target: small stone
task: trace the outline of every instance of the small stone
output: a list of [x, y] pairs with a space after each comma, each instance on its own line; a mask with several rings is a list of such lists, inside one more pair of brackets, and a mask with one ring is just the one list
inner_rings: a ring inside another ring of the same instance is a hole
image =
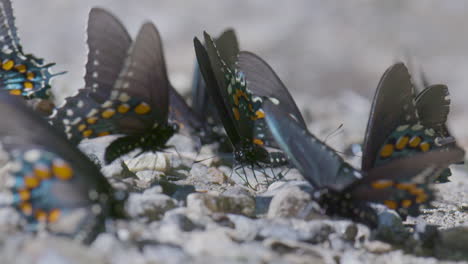
[[137, 193], [131, 193], [128, 200], [126, 204], [126, 209], [128, 214], [132, 217], [142, 217], [147, 218], [148, 221], [161, 219], [165, 212], [171, 209], [176, 207], [177, 201], [166, 195], [158, 193], [151, 189], [150, 189], [141, 194]]
[[389, 244], [380, 241], [374, 240], [376, 241], [368, 241], [365, 243], [364, 244], [364, 248], [370, 252], [373, 253], [377, 254], [381, 254], [389, 252], [392, 250], [392, 246]]
[[357, 235], [359, 230], [358, 229], [357, 225], [353, 224], [349, 224], [351, 225], [347, 226], [343, 235], [343, 238], [346, 240], [350, 241], [354, 241]]
[[188, 195], [187, 200], [187, 208], [192, 211], [204, 214], [223, 213], [240, 214], [248, 216], [253, 216], [255, 212], [255, 200], [251, 197], [243, 195], [235, 196], [231, 196], [217, 195], [205, 193], [193, 193]]
[[468, 203], [463, 203], [459, 206], [459, 210], [461, 211], [465, 211], [464, 212], [468, 211]]
[[454, 260], [463, 260], [468, 258], [468, 226], [460, 226], [456, 227], [439, 231], [439, 235], [435, 242], [434, 250], [437, 257], [442, 258], [448, 258]]
[[268, 218], [285, 217], [292, 217], [311, 220], [309, 219], [322, 218], [322, 216], [320, 213], [320, 207], [316, 203], [312, 201], [311, 195], [297, 186], [289, 186], [288, 188], [284, 188], [279, 191], [273, 198], [270, 204], [267, 216]]
[[162, 172], [166, 172], [170, 166], [167, 158], [165, 154], [158, 152], [148, 152], [140, 155], [134, 158], [124, 160], [125, 163], [129, 170], [136, 173], [136, 172], [149, 170], [154, 171], [154, 170]]

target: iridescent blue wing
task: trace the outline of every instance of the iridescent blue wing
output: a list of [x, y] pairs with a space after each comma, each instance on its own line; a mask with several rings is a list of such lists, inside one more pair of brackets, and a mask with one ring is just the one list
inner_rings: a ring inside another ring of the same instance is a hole
[[0, 129], [0, 138], [3, 150], [7, 152], [11, 160], [9, 185], [12, 195], [12, 203], [25, 217], [31, 230], [36, 230], [40, 226], [46, 225], [52, 232], [71, 236], [89, 243], [96, 235], [98, 230], [102, 228], [104, 215], [111, 215], [118, 216], [121, 205], [115, 198], [112, 188], [96, 166], [82, 153], [65, 138], [45, 121], [25, 105], [22, 101], [2, 92], [0, 96], [0, 112], [9, 114], [9, 118], [2, 118]]
[[44, 64], [42, 59], [37, 58], [32, 55], [23, 53], [19, 40], [14, 22], [14, 18], [10, 0], [0, 0], [0, 43], [1, 47], [0, 56], [0, 86], [7, 90], [14, 95], [21, 95], [28, 99], [35, 98], [48, 98], [50, 95], [50, 80], [54, 75], [48, 69], [55, 64]]
[[414, 100], [414, 88], [407, 67], [402, 63], [397, 63], [389, 68], [383, 75], [378, 85], [373, 101], [365, 135], [363, 149], [362, 170], [366, 171], [373, 167], [378, 156], [379, 151], [385, 143], [388, 138], [399, 125], [410, 124], [415, 124], [419, 121]]
[[[264, 100], [268, 99], [270, 101], [276, 104], [292, 117], [306, 130], [307, 126], [294, 100], [288, 90], [270, 66], [262, 59], [258, 56], [250, 52], [243, 51], [239, 53], [237, 66], [242, 73], [244, 73], [247, 85], [247, 89], [250, 91], [256, 96], [260, 97]], [[258, 139], [263, 141], [265, 145], [276, 148], [279, 148], [272, 139], [268, 129], [266, 129], [266, 124], [264, 119], [257, 119], [255, 123], [254, 138]]]
[[263, 105], [266, 115], [266, 121], [270, 130], [278, 145], [287, 155], [293, 164], [316, 189], [327, 188], [340, 191], [356, 180], [361, 177], [361, 173], [347, 164], [343, 160], [336, 152], [307, 131], [301, 123], [291, 117], [287, 111], [270, 101], [265, 101]]
[[89, 90], [94, 100], [101, 103], [108, 99], [116, 81], [122, 69], [124, 62], [128, 55], [128, 51], [131, 45], [132, 40], [127, 31], [118, 18], [111, 13], [101, 8], [92, 8], [89, 14], [87, 30], [87, 34], [88, 56], [86, 65], [85, 82], [85, 88]]
[[301, 125], [305, 128], [307, 127], [300, 111], [291, 95], [286, 87], [271, 67], [260, 57], [250, 52], [243, 51], [239, 53], [237, 66], [245, 75], [248, 89], [252, 91], [252, 93], [258, 96], [268, 98], [270, 101], [275, 102], [288, 113], [294, 117], [298, 122]]

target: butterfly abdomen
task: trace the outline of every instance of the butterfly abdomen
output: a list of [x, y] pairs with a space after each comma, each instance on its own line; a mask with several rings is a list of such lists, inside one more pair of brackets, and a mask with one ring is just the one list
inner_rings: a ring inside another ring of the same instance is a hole
[[119, 138], [115, 140], [106, 148], [105, 155], [105, 162], [110, 163], [120, 156], [127, 154], [136, 149], [141, 149], [141, 152], [150, 151], [156, 151], [161, 150], [165, 148], [167, 140], [173, 135], [175, 131], [173, 127], [167, 126], [161, 126], [153, 129], [148, 133], [143, 134], [126, 136]]

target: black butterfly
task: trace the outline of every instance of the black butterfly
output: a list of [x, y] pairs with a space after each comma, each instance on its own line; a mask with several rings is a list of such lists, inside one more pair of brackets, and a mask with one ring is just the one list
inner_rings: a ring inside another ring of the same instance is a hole
[[[367, 127], [363, 149], [362, 168], [364, 172], [389, 162], [394, 159], [417, 153], [439, 148], [446, 148], [454, 145], [454, 138], [450, 136], [445, 124], [449, 110], [448, 88], [443, 85], [435, 85], [427, 87], [418, 96], [414, 96], [414, 88], [408, 70], [404, 64], [398, 63], [388, 69], [383, 76], [375, 94]], [[444, 182], [451, 173], [447, 168], [436, 181]]]
[[[80, 90], [77, 95], [67, 99], [65, 104], [51, 119], [53, 125], [66, 133], [67, 137], [76, 144], [85, 138], [92, 138], [112, 134], [124, 134], [125, 136], [113, 141], [106, 150], [105, 160], [108, 164], [118, 157], [140, 147], [142, 151], [163, 149], [167, 140], [176, 132], [178, 123], [181, 130], [190, 129], [197, 126], [198, 121], [190, 115], [191, 111], [184, 101], [171, 86], [168, 79], [159, 33], [153, 24], [147, 23], [142, 26], [133, 45], [127, 32], [119, 20], [105, 10], [95, 8], [91, 10], [88, 25], [88, 37], [89, 51], [85, 77], [86, 87]], [[169, 124], [168, 119], [174, 122]]]
[[12, 205], [27, 219], [27, 228], [32, 231], [37, 231], [43, 227], [56, 234], [70, 236], [85, 242], [91, 242], [104, 226], [104, 218], [109, 217], [123, 217], [123, 205], [126, 195], [122, 192], [114, 191], [97, 167], [62, 135], [52, 127], [41, 117], [34, 112], [22, 101], [4, 92], [0, 92], [0, 111], [9, 117], [1, 119], [0, 138], [3, 150], [9, 155], [10, 163], [8, 174], [8, 186], [11, 191]]
[[267, 148], [272, 147], [277, 147], [276, 143], [271, 138], [264, 119], [266, 115], [261, 107], [263, 100], [270, 100], [281, 104], [284, 109], [298, 120], [305, 126], [303, 119], [295, 103], [287, 90], [271, 68], [260, 57], [248, 52], [239, 52], [237, 56], [231, 56], [232, 52], [219, 50], [209, 35], [205, 33], [205, 41], [206, 49], [197, 38], [194, 39], [195, 49], [200, 70], [205, 81], [207, 90], [215, 106], [227, 134], [234, 148], [234, 156], [236, 161], [242, 165], [259, 166], [274, 166], [285, 165], [287, 161], [282, 152], [269, 152]]
[[464, 151], [456, 147], [438, 149], [416, 154], [409, 157], [400, 157], [380, 166], [361, 172], [351, 167], [334, 151], [307, 131], [305, 128], [279, 107], [266, 100], [263, 106], [266, 113], [266, 120], [273, 135], [284, 152], [288, 154], [291, 161], [303, 175], [315, 188], [314, 197], [328, 215], [346, 217], [366, 224], [372, 227], [377, 225], [377, 215], [368, 203], [381, 203], [404, 214], [419, 215], [419, 208], [433, 201], [433, 194], [430, 188], [433, 177], [455, 160], [463, 159]]
[[48, 98], [50, 95], [50, 79], [54, 76], [63, 73], [53, 74], [48, 70], [55, 63], [44, 64], [43, 59], [39, 59], [32, 55], [24, 53], [20, 44], [15, 25], [15, 20], [10, 0], [0, 0], [0, 43], [1, 47], [0, 54], [0, 86], [4, 89], [9, 91], [13, 95], [20, 95], [28, 99], [35, 98]]
[[[207, 88], [200, 71], [198, 63], [196, 61], [195, 66], [192, 88], [192, 107], [196, 114], [202, 118], [203, 126], [205, 127], [206, 135], [202, 139], [207, 143], [220, 140], [224, 138], [222, 135], [222, 124], [220, 119], [217, 114], [217, 112], [209, 96]], [[215, 43], [219, 51], [224, 52], [222, 57], [231, 58], [236, 58], [239, 53], [239, 44], [234, 30], [228, 29], [223, 32], [219, 37], [215, 39]]]

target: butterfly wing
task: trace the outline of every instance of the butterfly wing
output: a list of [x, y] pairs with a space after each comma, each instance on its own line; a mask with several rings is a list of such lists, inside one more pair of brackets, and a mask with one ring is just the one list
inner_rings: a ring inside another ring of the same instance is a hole
[[50, 80], [54, 75], [48, 70], [54, 64], [44, 64], [42, 59], [37, 58], [32, 55], [23, 53], [21, 45], [19, 43], [19, 39], [16, 28], [11, 3], [9, 0], [2, 0], [0, 3], [0, 34], [1, 38], [0, 42], [1, 48], [0, 55], [0, 59], [2, 63], [0, 67], [0, 86], [14, 95], [21, 95], [28, 99], [37, 98], [48, 98], [50, 95]]
[[374, 166], [379, 150], [384, 144], [389, 135], [401, 124], [417, 123], [418, 119], [417, 111], [414, 101], [414, 89], [407, 67], [402, 63], [397, 63], [389, 68], [383, 75], [378, 85], [373, 101], [365, 135], [363, 149], [362, 170], [367, 171]]
[[432, 85], [427, 87], [422, 91], [418, 95], [415, 100], [417, 109], [423, 126], [435, 129], [438, 134], [445, 137], [450, 136], [446, 126], [447, 118], [450, 108], [450, 103], [449, 92], [447, 86], [443, 85]]
[[170, 123], [174, 123], [178, 125], [178, 132], [192, 137], [195, 133], [199, 132], [203, 129], [203, 125], [201, 119], [187, 104], [183, 97], [171, 86], [169, 90], [169, 99], [170, 105], [169, 110], [169, 114], [168, 118]]
[[457, 147], [452, 147], [448, 149], [439, 149], [398, 159], [378, 167], [371, 169], [366, 176], [352, 184], [347, 191], [356, 199], [361, 201], [378, 202], [385, 204], [391, 209], [394, 209], [405, 214], [418, 215], [420, 207], [430, 203], [434, 197], [431, 188], [434, 180], [440, 173], [443, 169], [448, 167], [454, 161], [461, 161], [464, 157], [464, 151]]
[[260, 57], [250, 52], [243, 51], [239, 53], [238, 60], [238, 68], [245, 74], [247, 82], [247, 86], [255, 95], [268, 98], [273, 101], [278, 103], [284, 110], [295, 118], [298, 122], [301, 125], [305, 128], [307, 127], [303, 118], [294, 100], [288, 90], [270, 66]]
[[266, 116], [266, 121], [273, 136], [280, 147], [288, 156], [294, 165], [311, 184], [316, 188], [331, 188], [335, 190], [340, 190], [344, 188], [361, 176], [359, 172], [355, 170], [345, 163], [341, 157], [333, 150], [307, 131], [298, 121], [294, 119], [282, 108], [269, 101], [265, 101], [263, 104]]
[[[192, 88], [192, 106], [194, 110], [199, 116], [208, 118], [210, 115], [214, 118], [217, 118], [215, 113], [210, 110], [210, 106], [212, 106], [209, 100], [209, 97], [206, 85], [201, 75], [198, 63], [196, 62], [194, 72], [194, 78]], [[228, 29], [221, 34], [215, 41], [216, 45], [221, 53], [222, 51], [221, 57], [225, 58], [233, 65], [239, 52], [239, 47], [237, 38], [234, 30]]]
[[218, 114], [222, 122], [226, 132], [232, 144], [235, 145], [240, 142], [240, 136], [235, 125], [231, 116], [230, 111], [224, 101], [222, 93], [218, 87], [218, 83], [207, 51], [201, 42], [196, 38], [194, 40], [194, 46], [198, 64], [200, 68], [200, 71], [206, 84], [207, 91], [213, 103], [216, 107]]
[[[96, 166], [82, 153], [58, 132], [47, 124], [41, 117], [37, 115], [20, 100], [4, 93], [0, 93], [0, 110], [4, 113], [9, 113], [9, 118], [2, 119], [0, 129], [0, 138], [3, 149], [9, 153], [12, 160], [12, 164], [10, 173], [14, 180], [11, 186], [13, 197], [13, 204], [24, 214], [31, 225], [41, 222], [52, 224], [56, 223], [61, 217], [65, 217], [75, 209], [83, 209], [91, 211], [91, 206], [95, 205], [100, 207], [101, 213], [106, 214], [110, 212], [114, 202], [112, 188]], [[80, 220], [78, 229], [69, 232], [76, 234], [85, 231]], [[97, 215], [85, 218], [87, 224], [97, 221]]]
[[97, 102], [102, 103], [107, 100], [121, 71], [132, 41], [130, 36], [125, 28], [120, 21], [112, 13], [100, 8], [92, 8], [89, 14], [87, 30], [88, 60], [86, 64], [85, 87], [92, 93], [93, 97]]

